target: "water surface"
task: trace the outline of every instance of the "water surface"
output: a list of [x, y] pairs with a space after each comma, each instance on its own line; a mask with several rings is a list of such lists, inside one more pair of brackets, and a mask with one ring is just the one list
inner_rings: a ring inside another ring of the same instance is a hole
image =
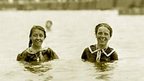
[[[3, 81], [98, 81], [142, 81], [144, 80], [143, 76], [144, 72], [143, 70], [144, 66], [142, 62], [144, 61], [143, 51], [144, 40], [143, 35], [144, 37], [143, 29], [144, 31], [144, 26], [143, 22], [144, 20], [144, 16], [119, 16], [116, 11], [0, 11], [0, 30], [1, 28], [0, 36], [1, 40], [0, 41], [1, 54], [0, 55], [0, 80]], [[24, 65], [16, 61], [16, 57], [18, 53], [22, 52], [23, 50], [27, 48], [29, 39], [28, 35], [29, 35], [30, 28], [34, 25], [40, 25], [45, 26], [45, 22], [49, 19], [53, 21], [52, 31], [47, 32], [47, 37], [44, 42], [43, 46], [52, 48], [58, 55], [60, 59], [38, 65], [32, 66], [28, 65]], [[96, 42], [94, 34], [94, 29], [96, 25], [101, 22], [105, 22], [111, 25], [114, 31], [113, 35], [109, 43], [110, 46], [114, 48], [118, 53], [119, 57], [119, 61], [114, 63], [109, 63], [97, 66], [95, 64], [87, 62], [82, 62], [80, 58], [84, 48]]]

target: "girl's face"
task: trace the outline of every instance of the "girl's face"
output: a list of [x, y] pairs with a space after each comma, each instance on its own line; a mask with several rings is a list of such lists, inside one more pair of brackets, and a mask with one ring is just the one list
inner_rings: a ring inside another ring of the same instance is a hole
[[47, 22], [46, 25], [46, 27], [51, 27], [52, 25], [52, 23], [51, 22]]
[[43, 31], [38, 29], [34, 29], [32, 32], [30, 39], [32, 40], [32, 45], [37, 47], [41, 47], [42, 44], [45, 38], [44, 36], [44, 32]]
[[101, 28], [100, 26], [96, 34], [97, 40], [99, 45], [107, 45], [108, 42], [110, 38], [110, 32], [106, 27], [102, 26]]

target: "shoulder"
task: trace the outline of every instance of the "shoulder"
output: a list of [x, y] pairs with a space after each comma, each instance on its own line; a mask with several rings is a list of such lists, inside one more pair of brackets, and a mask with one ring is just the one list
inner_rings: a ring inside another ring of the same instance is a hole
[[85, 48], [83, 52], [87, 53], [91, 53], [95, 52], [96, 48], [96, 47], [95, 43], [94, 45], [91, 45]]
[[45, 48], [43, 48], [43, 51], [46, 51], [50, 53], [51, 52], [55, 52], [49, 47]]
[[46, 51], [47, 55], [53, 59], [58, 59], [59, 58], [55, 52], [49, 47], [47, 48], [45, 48], [44, 51]]
[[84, 48], [83, 53], [84, 54], [89, 52], [90, 53], [89, 47], [85, 47], [87, 48]]
[[107, 51], [110, 53], [111, 53], [111, 55], [113, 58], [114, 59], [118, 60], [116, 59], [118, 59], [118, 55], [115, 49], [111, 47], [108, 47]]
[[109, 47], [106, 49], [113, 50], [115, 49], [111, 47]]
[[17, 61], [23, 60], [28, 54], [27, 49], [25, 49], [25, 50], [18, 54], [17, 57]]
[[50, 53], [54, 51], [49, 47], [45, 47], [40, 50], [42, 53]]
[[24, 55], [25, 55], [29, 53], [28, 48], [26, 49], [19, 54]]
[[107, 51], [108, 49], [108, 51], [114, 53], [112, 54], [117, 54], [115, 49], [111, 47], [108, 47]]
[[96, 44], [92, 44], [94, 45], [90, 45], [89, 48], [93, 51], [97, 50], [96, 49]]
[[115, 49], [111, 47], [108, 47], [108, 51], [113, 53], [111, 54], [113, 55], [117, 55], [117, 53]]
[[54, 51], [49, 47], [46, 49], [49, 51]]
[[114, 52], [116, 50], [114, 48], [110, 47], [109, 46], [106, 50], [106, 52], [111, 53], [109, 52]]

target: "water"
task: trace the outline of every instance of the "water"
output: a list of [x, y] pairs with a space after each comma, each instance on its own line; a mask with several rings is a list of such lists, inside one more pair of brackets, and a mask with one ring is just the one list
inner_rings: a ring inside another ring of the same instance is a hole
[[[143, 53], [144, 37], [143, 29], [144, 31], [144, 26], [143, 22], [144, 20], [144, 16], [119, 16], [116, 11], [0, 11], [0, 30], [1, 28], [0, 36], [1, 40], [0, 41], [0, 49], [1, 47], [0, 54], [0, 80], [3, 81], [98, 81], [144, 81], [143, 75], [144, 73], [143, 69], [144, 67], [143, 63], [144, 59]], [[45, 22], [49, 19], [53, 21], [52, 31], [47, 32], [47, 37], [44, 42], [43, 46], [52, 48], [58, 55], [60, 59], [38, 65], [33, 66], [29, 65], [23, 65], [15, 60], [18, 53], [22, 52], [26, 47], [27, 49], [29, 39], [28, 38], [30, 28], [34, 25], [40, 25], [45, 26]], [[82, 53], [83, 49], [91, 44], [95, 43], [94, 29], [96, 25], [101, 22], [106, 22], [113, 27], [114, 33], [109, 43], [110, 46], [114, 48], [118, 53], [119, 57], [119, 61], [112, 63], [105, 64], [97, 66], [95, 64], [87, 62], [82, 62], [80, 58]], [[101, 66], [106, 66], [104, 67]]]

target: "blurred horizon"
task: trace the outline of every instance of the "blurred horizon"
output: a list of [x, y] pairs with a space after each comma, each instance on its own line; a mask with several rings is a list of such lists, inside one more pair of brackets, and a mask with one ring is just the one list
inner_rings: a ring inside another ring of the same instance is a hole
[[144, 13], [144, 0], [0, 0], [0, 9], [1, 11], [10, 10], [29, 10], [27, 11], [34, 10], [118, 10], [119, 14], [138, 15], [136, 14], [141, 15], [143, 15]]
[[135, 8], [136, 10], [136, 7], [138, 12], [138, 8], [139, 9], [143, 10], [144, 8], [144, 1], [142, 0], [0, 0], [0, 10], [110, 10], [115, 9], [119, 10], [124, 9], [131, 9]]
[[[109, 10], [103, 11], [91, 10], [73, 11], [69, 10], [67, 11], [63, 10], [57, 11], [56, 10], [52, 11], [45, 11], [42, 10], [38, 11], [0, 11], [1, 31], [0, 37], [1, 37], [0, 44], [1, 42], [0, 59], [1, 64], [0, 77], [0, 81], [144, 81], [143, 75], [144, 71], [143, 69], [144, 65], [142, 61], [144, 61], [143, 51], [144, 37], [143, 39], [144, 31], [143, 33], [144, 28], [143, 19], [144, 21], [144, 16], [119, 16], [115, 10]], [[43, 62], [40, 66], [33, 68], [28, 68], [38, 73], [33, 73], [29, 70], [26, 69], [24, 65], [16, 61], [17, 54], [21, 53], [22, 51], [26, 49], [29, 41], [29, 34], [30, 28], [34, 25], [39, 25], [45, 27], [45, 22], [48, 20], [52, 20], [53, 23], [51, 31], [47, 31], [47, 37], [43, 43], [43, 47], [49, 47], [53, 49], [58, 55], [60, 59], [47, 62], [44, 65]], [[98, 68], [93, 64], [86, 62], [82, 62], [80, 58], [83, 51], [88, 46], [96, 43], [94, 29], [97, 24], [103, 22], [107, 23], [114, 29], [114, 33], [111, 39], [110, 38], [109, 46], [113, 47], [117, 52], [119, 56], [119, 61], [116, 63], [107, 63], [108, 67], [104, 67]]]

